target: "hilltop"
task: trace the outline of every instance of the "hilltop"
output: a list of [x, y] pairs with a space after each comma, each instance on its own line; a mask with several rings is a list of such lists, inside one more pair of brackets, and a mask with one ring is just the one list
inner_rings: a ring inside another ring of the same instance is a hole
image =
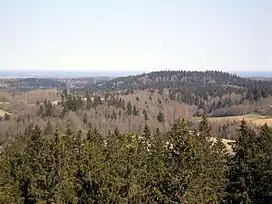
[[[146, 123], [154, 133], [157, 128], [165, 132], [180, 118], [185, 118], [189, 123], [189, 127], [193, 129], [198, 126], [200, 116], [209, 116], [213, 134], [218, 137], [235, 139], [237, 135], [236, 131], [240, 121], [244, 118], [249, 121], [254, 128], [266, 122], [270, 123], [272, 112], [271, 82], [244, 78], [228, 73], [213, 71], [200, 72], [174, 71], [160, 71], [131, 76], [114, 78], [101, 77], [60, 79], [39, 79], [35, 78], [19, 79], [8, 79], [2, 80], [2, 84], [8, 87], [2, 87], [0, 98], [2, 114], [0, 137], [3, 141], [22, 133], [30, 123], [38, 124], [43, 130], [52, 126], [50, 133], [57, 128], [62, 132], [68, 124], [75, 129], [81, 129], [86, 132], [90, 125], [94, 126], [105, 134], [117, 128], [122, 132], [141, 132]], [[10, 118], [4, 113], [10, 113]], [[22, 86], [17, 86], [19, 81]]]
[[121, 90], [127, 93], [131, 93], [136, 90], [144, 90], [157, 89], [162, 95], [166, 91], [170, 100], [185, 103], [192, 106], [196, 106], [197, 110], [195, 114], [199, 116], [204, 114], [210, 116], [228, 116], [246, 114], [252, 112], [271, 114], [270, 108], [272, 91], [272, 81], [268, 80], [258, 80], [247, 78], [243, 78], [233, 74], [217, 71], [207, 71], [203, 72], [193, 71], [161, 71], [157, 72], [154, 72], [124, 77], [120, 77], [105, 81], [102, 83], [92, 84], [90, 91], [111, 92], [119, 91]]
[[91, 88], [103, 90], [112, 89], [136, 89], [159, 88], [163, 87], [168, 88], [172, 87], [179, 88], [182, 86], [194, 86], [198, 85], [202, 86], [206, 85], [229, 86], [237, 86], [242, 87], [249, 88], [258, 81], [258, 85], [262, 86], [269, 84], [271, 87], [272, 82], [265, 82], [247, 78], [244, 78], [237, 75], [225, 72], [219, 71], [157, 71], [159, 72], [142, 73], [144, 74], [125, 76], [127, 77], [118, 77], [100, 84]]

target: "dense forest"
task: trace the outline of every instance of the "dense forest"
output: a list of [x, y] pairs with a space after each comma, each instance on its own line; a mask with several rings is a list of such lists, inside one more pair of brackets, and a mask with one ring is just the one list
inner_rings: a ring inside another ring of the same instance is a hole
[[[235, 75], [221, 72], [158, 72], [114, 79], [100, 79], [96, 81], [92, 79], [71, 79], [72, 88], [64, 79], [51, 79], [57, 83], [61, 83], [62, 88], [46, 89], [36, 89], [39, 85], [52, 86], [51, 82], [31, 79], [25, 79], [25, 86], [35, 90], [29, 91], [20, 91], [15, 86], [13, 91], [2, 91], [0, 97], [0, 153], [0, 203], [48, 204], [53, 203], [170, 203], [224, 203], [228, 204], [245, 203], [261, 204], [271, 202], [272, 190], [272, 127], [263, 123], [255, 123], [251, 120], [246, 119], [247, 113], [271, 124], [272, 106], [271, 81], [241, 78]], [[234, 117], [218, 117], [238, 115]]]
[[[73, 85], [77, 84], [88, 87], [75, 89], [70, 87], [65, 83], [67, 79], [50, 79], [67, 88], [46, 90], [36, 89], [37, 83], [45, 85], [48, 81], [36, 79], [25, 79], [19, 81], [25, 81], [33, 91], [24, 92], [15, 90], [7, 93], [2, 93], [0, 108], [4, 111], [0, 119], [0, 145], [23, 133], [29, 124], [33, 122], [41, 127], [42, 131], [58, 127], [63, 132], [67, 122], [72, 123], [74, 128], [86, 131], [90, 122], [105, 135], [117, 127], [122, 132], [128, 132], [139, 133], [147, 122], [153, 132], [157, 128], [164, 132], [168, 131], [179, 117], [187, 118], [189, 129], [193, 129], [200, 123], [198, 118], [204, 115], [217, 117], [230, 116], [243, 116], [249, 113], [257, 114], [264, 118], [272, 116], [272, 97], [270, 93], [271, 81], [248, 79], [221, 72], [197, 72], [174, 71], [170, 72], [156, 72], [134, 76], [118, 78], [111, 80], [107, 78], [100, 78], [96, 80], [92, 78], [74, 79], [70, 81]], [[236, 139], [238, 122], [242, 119], [229, 118], [228, 120], [211, 120], [212, 132], [221, 138]], [[250, 126], [257, 132], [260, 128], [256, 124], [250, 122]], [[5, 80], [5, 85], [14, 80]], [[114, 86], [109, 90], [104, 86]], [[252, 91], [257, 87], [258, 92]], [[147, 86], [142, 88], [138, 86]]]
[[197, 130], [193, 132], [189, 132], [186, 120], [180, 119], [167, 133], [162, 133], [158, 130], [152, 133], [146, 124], [141, 134], [120, 133], [118, 129], [103, 137], [96, 128], [89, 127], [89, 131], [85, 135], [81, 130], [74, 132], [67, 126], [65, 133], [61, 133], [57, 130], [54, 134], [43, 136], [38, 126], [31, 125], [26, 129], [25, 133], [11, 144], [1, 150], [0, 161], [0, 203], [89, 203], [221, 203], [268, 203], [272, 195], [272, 129], [265, 124], [259, 134], [250, 129], [245, 121], [241, 121], [238, 138], [233, 148], [234, 155], [228, 155], [221, 141], [214, 143], [207, 140], [211, 135], [208, 119], [203, 117]]
[[117, 90], [126, 90], [132, 92], [135, 90], [159, 89], [162, 94], [164, 89], [168, 90], [170, 99], [196, 106], [198, 109], [195, 115], [224, 116], [246, 114], [246, 113], [253, 112], [267, 113], [267, 111], [271, 111], [269, 108], [269, 103], [261, 106], [262, 101], [268, 98], [272, 95], [272, 80], [256, 80], [248, 78], [243, 78], [233, 74], [217, 71], [207, 71], [203, 72], [195, 71], [160, 71], [134, 76], [116, 78], [112, 80], [105, 81], [104, 83], [97, 84], [92, 86], [92, 90], [112, 91]]

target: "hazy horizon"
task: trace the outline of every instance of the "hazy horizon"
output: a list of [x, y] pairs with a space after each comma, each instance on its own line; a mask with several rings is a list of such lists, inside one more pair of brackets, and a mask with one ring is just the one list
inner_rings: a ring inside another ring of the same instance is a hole
[[55, 0], [40, 1], [30, 0], [23, 1], [15, 0], [1, 1], [0, 14], [0, 70], [17, 71], [36, 71], [43, 70], [105, 72], [146, 72], [162, 70], [220, 70], [230, 72], [256, 72], [256, 70], [266, 72], [272, 69], [272, 28], [271, 24], [272, 14], [272, 1], [267, 0], [253, 1], [255, 0], [227, 1], [203, 0], [184, 1], [174, 0], [164, 1], [146, 0], [130, 1], [118, 0], [114, 1]]
[[[4, 70], [0, 70], [0, 78], [66, 78], [66, 77], [70, 78], [99, 77], [122, 77], [134, 75], [137, 75], [145, 73], [149, 73], [150, 72], [138, 71], [85, 71], [72, 71], [58, 70], [52, 71], [54, 70], [45, 71], [47, 70], [42, 71], [36, 70], [32, 71], [28, 70], [22, 70], [16, 71], [12, 70], [10, 71]], [[272, 71], [270, 72], [237, 72], [233, 71], [228, 73], [239, 75], [237, 76], [244, 77], [272, 77]], [[194, 70], [189, 70], [192, 71], [196, 71]], [[211, 71], [213, 70], [208, 70]]]

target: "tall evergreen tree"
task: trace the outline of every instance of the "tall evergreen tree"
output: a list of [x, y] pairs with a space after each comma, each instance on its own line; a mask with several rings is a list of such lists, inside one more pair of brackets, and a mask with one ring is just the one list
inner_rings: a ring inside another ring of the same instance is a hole
[[145, 109], [143, 110], [144, 118], [145, 121], [148, 120], [148, 116], [146, 110]]
[[132, 115], [133, 114], [135, 116], [137, 116], [138, 115], [138, 111], [135, 105], [133, 105]]
[[162, 123], [165, 122], [164, 114], [160, 111], [159, 112], [157, 116], [157, 120]]
[[130, 102], [130, 100], [127, 105], [127, 114], [130, 115], [132, 114], [132, 106]]
[[254, 166], [257, 164], [255, 159], [256, 157], [255, 153], [257, 153], [256, 150], [258, 149], [256, 145], [256, 135], [247, 125], [245, 119], [241, 123], [239, 133], [240, 131], [240, 135], [235, 144], [233, 148], [235, 155], [230, 159], [228, 172], [227, 176], [228, 180], [227, 188], [226, 190], [227, 194], [226, 199], [228, 203], [253, 203], [255, 199], [254, 194], [255, 188], [254, 177], [252, 165]]

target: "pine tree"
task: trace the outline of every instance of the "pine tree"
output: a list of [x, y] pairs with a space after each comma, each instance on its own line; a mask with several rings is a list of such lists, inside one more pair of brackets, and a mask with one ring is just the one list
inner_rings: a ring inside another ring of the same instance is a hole
[[43, 171], [43, 167], [40, 165], [44, 158], [42, 153], [44, 148], [43, 143], [41, 136], [41, 130], [37, 126], [33, 128], [33, 125], [28, 125], [30, 126], [26, 129], [24, 138], [22, 138], [21, 143], [22, 152], [18, 154], [15, 153], [10, 161], [10, 178], [13, 182], [13, 183], [17, 184], [18, 189], [16, 190], [19, 194], [18, 200], [19, 199], [24, 203], [36, 203], [38, 199], [41, 195], [39, 190], [42, 188], [42, 184], [43, 180], [42, 181]]
[[143, 135], [145, 138], [147, 142], [149, 142], [151, 138], [151, 132], [147, 124], [145, 124], [144, 131], [143, 130]]
[[158, 98], [158, 103], [161, 104], [162, 102], [160, 98]]
[[83, 116], [83, 123], [87, 125], [88, 123], [88, 116], [86, 111]]
[[135, 105], [133, 105], [133, 109], [132, 113], [135, 117], [136, 116], [138, 115], [138, 111]]
[[256, 136], [254, 132], [249, 128], [244, 120], [242, 120], [239, 131], [240, 135], [233, 148], [235, 155], [231, 159], [229, 163], [229, 167], [227, 177], [228, 178], [226, 201], [229, 203], [251, 203], [255, 200], [254, 197], [254, 191], [256, 183], [254, 183], [254, 174], [253, 176], [254, 167], [252, 170], [252, 165], [254, 166], [258, 164], [255, 159], [256, 157], [255, 152], [256, 154]]
[[180, 119], [178, 123], [174, 125], [169, 133], [169, 147], [168, 145], [169, 157], [166, 159], [169, 160], [169, 167], [168, 167], [172, 177], [166, 178], [165, 190], [171, 202], [204, 203], [222, 203], [222, 199], [224, 178], [224, 171], [225, 167], [222, 162], [222, 166], [218, 165], [216, 161], [220, 158], [217, 151], [212, 150], [211, 146], [199, 135], [195, 131], [193, 134], [189, 132], [187, 125], [184, 119]]
[[48, 117], [54, 116], [53, 115], [53, 106], [51, 102], [49, 101], [51, 100], [49, 100], [46, 106], [46, 111], [45, 115]]
[[111, 116], [111, 119], [116, 120], [117, 118], [114, 108]]
[[4, 120], [10, 120], [10, 115], [6, 113], [4, 115]]
[[251, 187], [255, 190], [252, 191], [253, 194], [252, 199], [254, 203], [268, 203], [268, 199], [272, 200], [272, 165], [271, 167], [272, 159], [272, 128], [266, 124], [262, 126], [259, 136], [256, 136], [255, 140], [256, 146], [254, 154], [254, 162], [252, 166], [251, 164], [253, 178], [254, 180], [254, 185]]
[[208, 118], [205, 116], [203, 116], [199, 126], [199, 132], [203, 138], [209, 137], [211, 134], [211, 127], [209, 125]]
[[162, 123], [165, 122], [164, 114], [160, 111], [159, 112], [157, 116], [157, 120]]
[[53, 133], [53, 126], [50, 121], [51, 120], [48, 120], [47, 125], [44, 130], [44, 134], [47, 135], [52, 135]]
[[44, 110], [43, 105], [40, 105], [38, 115], [42, 117], [44, 117]]
[[104, 155], [105, 150], [104, 143], [102, 137], [95, 128], [89, 130], [87, 136], [87, 140], [81, 142], [82, 148], [80, 152], [80, 161], [77, 166], [77, 170], [75, 174], [76, 186], [76, 196], [78, 199], [77, 203], [106, 203], [106, 197], [108, 196], [106, 186], [109, 180], [105, 179], [108, 175], [107, 171], [108, 169], [106, 164], [105, 166], [105, 153]]
[[144, 120], [147, 121], [148, 120], [148, 116], [146, 110], [144, 108], [143, 112], [144, 116]]
[[130, 115], [132, 114], [132, 106], [130, 102], [130, 100], [127, 105], [127, 114]]
[[52, 165], [51, 172], [52, 178], [53, 183], [52, 184], [54, 188], [49, 189], [54, 191], [54, 192], [50, 199], [51, 202], [60, 203], [74, 203], [76, 198], [75, 191], [74, 192], [75, 184], [73, 176], [75, 172], [75, 160], [73, 155], [74, 141], [74, 136], [69, 126], [67, 126], [65, 133], [66, 134], [60, 135], [57, 130], [54, 137], [51, 142], [52, 156], [53, 154], [52, 161]]

